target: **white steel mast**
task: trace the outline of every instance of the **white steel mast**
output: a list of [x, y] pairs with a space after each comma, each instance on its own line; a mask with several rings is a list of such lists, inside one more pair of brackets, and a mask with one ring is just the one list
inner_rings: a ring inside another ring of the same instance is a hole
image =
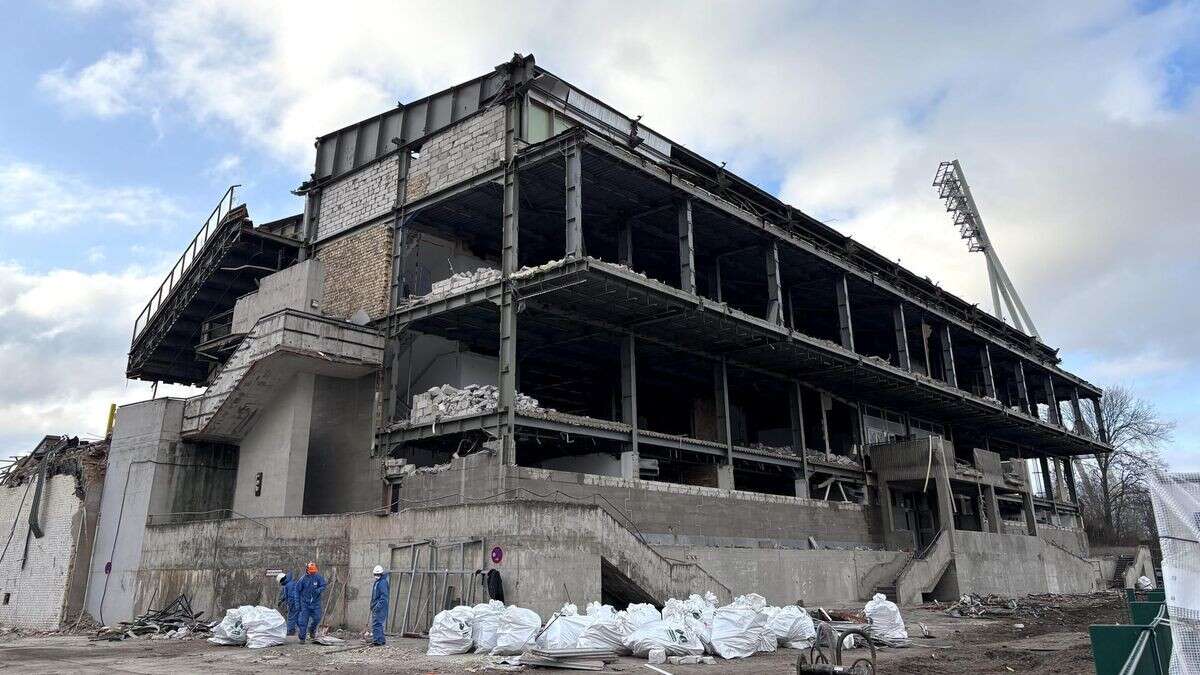
[[1040, 340], [1040, 336], [1022, 301], [998, 256], [984, 226], [958, 159], [940, 163], [933, 184], [938, 190], [939, 198], [944, 199], [947, 211], [952, 214], [955, 225], [959, 227], [961, 237], [967, 241], [970, 252], [981, 252], [985, 255], [993, 305], [993, 313], [1002, 320], [1006, 320], [1001, 300], [1007, 308], [1013, 326]]

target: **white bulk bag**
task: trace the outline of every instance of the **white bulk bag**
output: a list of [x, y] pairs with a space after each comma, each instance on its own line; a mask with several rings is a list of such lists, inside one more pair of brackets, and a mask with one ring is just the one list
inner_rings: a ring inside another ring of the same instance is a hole
[[627, 619], [631, 626], [636, 628], [648, 623], [656, 621], [661, 621], [663, 618], [658, 609], [652, 605], [643, 603], [628, 604], [627, 611]]
[[811, 646], [816, 636], [814, 622], [805, 609], [796, 605], [790, 605], [782, 608], [767, 607], [764, 611], [768, 617], [766, 624], [767, 630], [776, 638], [778, 646], [796, 649], [806, 649]]
[[500, 619], [505, 610], [503, 602], [496, 600], [491, 600], [487, 603], [479, 604], [473, 607], [474, 615], [472, 626], [472, 638], [476, 653], [488, 653], [495, 647]]
[[512, 605], [507, 607], [501, 616], [497, 633], [496, 644], [491, 653], [495, 655], [516, 655], [522, 653], [541, 627], [541, 621], [537, 613], [531, 610]]
[[710, 640], [712, 648], [715, 653], [725, 659], [745, 658], [766, 647], [764, 639], [766, 616], [755, 609], [756, 599], [740, 596], [732, 603], [715, 610]]
[[608, 617], [604, 616], [602, 611], [598, 611], [596, 620], [582, 632], [576, 642], [577, 647], [583, 649], [611, 649], [619, 654], [625, 655], [630, 652], [623, 642], [635, 629], [629, 622], [627, 612], [623, 610]]
[[281, 613], [272, 608], [259, 606], [241, 608], [241, 620], [242, 626], [245, 631], [246, 647], [253, 649], [281, 645], [286, 642], [287, 632], [286, 620]]
[[610, 605], [603, 605], [599, 602], [593, 601], [586, 606], [586, 615], [594, 617], [598, 620], [606, 620], [614, 618], [616, 614], [614, 607]]
[[586, 628], [596, 621], [595, 617], [578, 614], [576, 606], [572, 604], [565, 604], [562, 609], [548, 620], [546, 627], [537, 637], [536, 643], [539, 648], [546, 649], [568, 649], [575, 648], [578, 640]]
[[243, 609], [249, 609], [249, 605], [243, 607], [227, 609], [225, 616], [211, 631], [212, 636], [208, 638], [208, 642], [220, 645], [244, 645], [247, 640], [241, 617]]
[[887, 600], [884, 594], [877, 593], [864, 607], [864, 612], [871, 625], [873, 636], [879, 636], [887, 639], [906, 640], [908, 636], [899, 610], [895, 603]]
[[667, 656], [701, 655], [704, 651], [704, 647], [694, 630], [682, 620], [675, 618], [669, 620], [652, 621], [641, 625], [625, 638], [624, 645], [635, 656], [645, 658], [652, 649], [662, 649]]
[[459, 606], [449, 610], [444, 610], [436, 614], [429, 630], [429, 639], [427, 655], [434, 656], [442, 656], [465, 653], [471, 650], [472, 642], [472, 629], [473, 611], [471, 607]]

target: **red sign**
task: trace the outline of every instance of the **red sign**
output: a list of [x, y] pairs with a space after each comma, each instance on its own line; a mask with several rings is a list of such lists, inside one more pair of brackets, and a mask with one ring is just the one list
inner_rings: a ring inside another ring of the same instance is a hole
[[493, 564], [499, 564], [502, 562], [504, 553], [501, 547], [497, 546], [492, 549], [490, 554], [491, 560]]

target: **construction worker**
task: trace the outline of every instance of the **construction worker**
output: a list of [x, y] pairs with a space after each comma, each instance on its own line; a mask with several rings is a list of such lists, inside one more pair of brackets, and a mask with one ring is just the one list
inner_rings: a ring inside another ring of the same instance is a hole
[[298, 582], [298, 588], [297, 595], [300, 607], [298, 627], [299, 631], [299, 642], [304, 643], [307, 637], [316, 638], [316, 631], [321, 619], [322, 612], [321, 599], [327, 584], [323, 576], [319, 574], [316, 563], [309, 561], [306, 566], [306, 573]]
[[378, 646], [385, 645], [384, 626], [389, 603], [390, 587], [389, 574], [379, 564], [373, 567], [374, 583], [371, 596], [372, 632], [373, 643]]
[[295, 635], [299, 615], [300, 605], [297, 594], [299, 585], [295, 579], [288, 573], [277, 573], [276, 578], [280, 586], [280, 590], [277, 604], [285, 607], [287, 620], [287, 636]]

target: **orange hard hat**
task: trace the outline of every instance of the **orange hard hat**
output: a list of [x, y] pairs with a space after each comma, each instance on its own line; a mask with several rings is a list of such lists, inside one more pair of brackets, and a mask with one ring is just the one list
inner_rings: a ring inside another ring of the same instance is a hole
[[314, 574], [319, 570], [315, 562], [308, 562], [306, 567], [306, 571], [311, 574]]

